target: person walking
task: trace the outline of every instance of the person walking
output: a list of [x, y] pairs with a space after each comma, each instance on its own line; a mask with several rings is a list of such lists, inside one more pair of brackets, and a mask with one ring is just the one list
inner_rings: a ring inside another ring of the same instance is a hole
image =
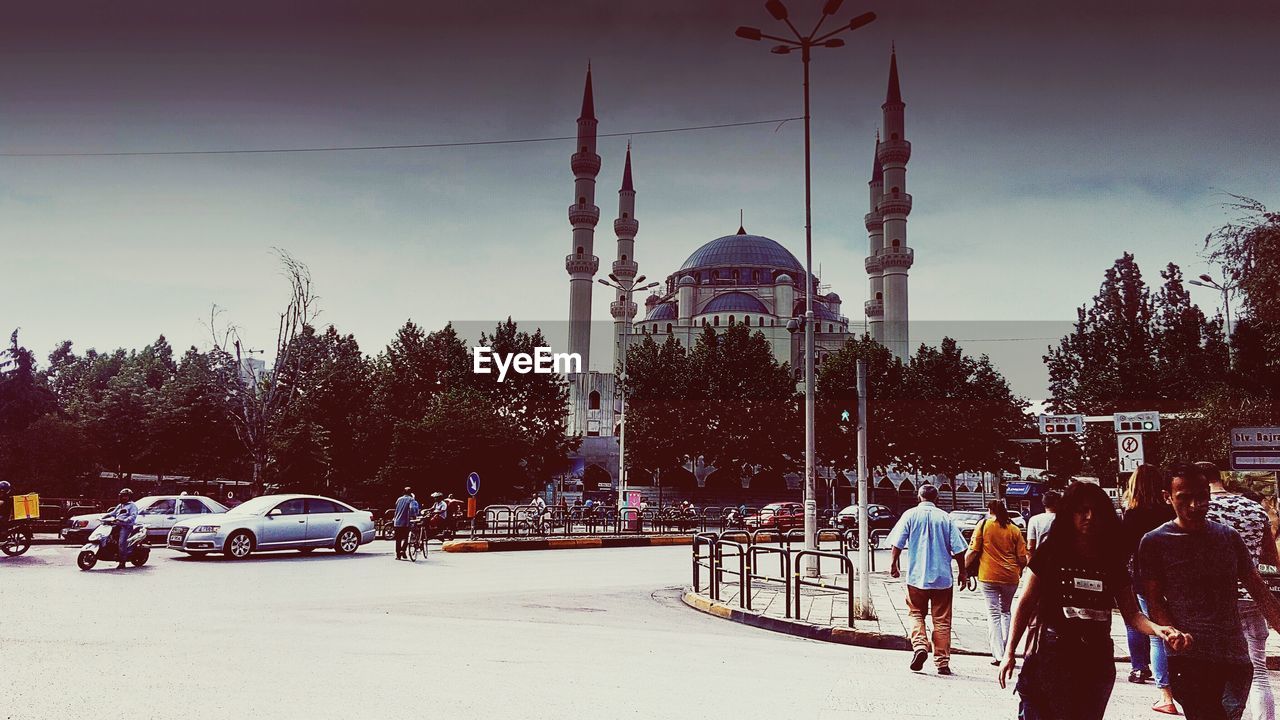
[[[1130, 476], [1122, 500], [1123, 514], [1122, 525], [1123, 547], [1122, 551], [1134, 584], [1140, 609], [1149, 615], [1149, 606], [1136, 576], [1134, 558], [1141, 540], [1145, 534], [1174, 518], [1173, 509], [1164, 501], [1163, 492], [1165, 482], [1163, 473], [1154, 465], [1142, 464]], [[1147, 636], [1131, 626], [1126, 626], [1132, 668], [1127, 680], [1132, 683], [1144, 683], [1153, 677], [1160, 695], [1152, 709], [1164, 714], [1178, 714], [1169, 685], [1167, 657], [1168, 651], [1160, 638]]]
[[406, 487], [403, 494], [396, 500], [393, 528], [395, 543], [395, 554], [397, 560], [407, 560], [406, 553], [411, 522], [417, 517], [420, 511], [420, 506], [413, 494], [410, 487]]
[[1157, 622], [1174, 623], [1195, 638], [1189, 649], [1171, 645], [1168, 661], [1171, 691], [1189, 720], [1239, 720], [1247, 701], [1254, 672], [1241, 622], [1237, 588], [1241, 582], [1270, 626], [1280, 629], [1280, 603], [1269, 592], [1241, 535], [1230, 527], [1208, 520], [1211, 496], [1209, 483], [1202, 470], [1193, 466], [1178, 466], [1168, 471], [1166, 497], [1177, 517], [1146, 534], [1140, 543], [1136, 563], [1152, 616]]
[[999, 665], [1002, 659], [1011, 621], [1011, 606], [1023, 569], [1027, 563], [1028, 550], [1020, 530], [1012, 521], [1005, 503], [997, 499], [988, 503], [989, 516], [979, 523], [972, 536], [964, 564], [971, 572], [977, 563], [977, 578], [987, 602], [988, 612], [989, 642], [993, 665]]
[[1027, 545], [1028, 553], [1034, 553], [1037, 547], [1047, 539], [1055, 514], [1056, 508], [1060, 495], [1057, 491], [1049, 490], [1042, 495], [1042, 503], [1045, 511], [1034, 516], [1028, 521], [1027, 538]]
[[1014, 609], [1012, 625], [996, 680], [1003, 689], [1014, 672], [1016, 648], [1034, 615], [1039, 620], [1038, 634], [1019, 674], [1016, 686], [1021, 702], [1019, 717], [1023, 720], [1102, 720], [1116, 679], [1110, 628], [1113, 607], [1118, 607], [1126, 623], [1149, 635], [1160, 636], [1175, 647], [1184, 647], [1192, 639], [1171, 626], [1154, 623], [1140, 611], [1123, 558], [1115, 551], [1121, 542], [1121, 527], [1110, 498], [1097, 485], [1077, 482], [1068, 487], [1061, 500], [1050, 538], [1031, 557], [1023, 588]]
[[119, 491], [119, 504], [106, 513], [105, 518], [112, 518], [116, 520], [113, 532], [117, 541], [118, 553], [118, 560], [117, 569], [125, 568], [129, 552], [128, 539], [136, 523], [139, 512], [137, 505], [132, 501], [133, 492], [128, 488], [124, 488]]
[[[914, 653], [909, 667], [914, 672], [922, 669], [932, 647], [936, 669], [939, 675], [952, 675], [949, 665], [951, 640], [953, 585], [952, 561], [958, 563], [958, 581], [962, 584], [968, 580], [963, 561], [966, 548], [962, 535], [948, 514], [936, 506], [938, 489], [926, 483], [918, 490], [919, 504], [902, 515], [891, 532], [891, 577], [901, 577], [900, 554], [907, 549], [906, 601], [911, 619], [910, 638]], [[931, 642], [925, 619], [926, 612], [930, 615], [933, 623]]]
[[[1261, 563], [1272, 566], [1280, 565], [1280, 561], [1267, 513], [1260, 503], [1228, 490], [1222, 482], [1221, 475], [1213, 463], [1199, 462], [1194, 465], [1207, 480], [1210, 490], [1210, 501], [1207, 519], [1231, 527], [1239, 534], [1249, 552], [1254, 567]], [[1243, 586], [1239, 586], [1237, 605], [1253, 671], [1247, 706], [1254, 720], [1275, 720], [1275, 704], [1267, 666], [1265, 644], [1268, 633], [1265, 619], [1258, 605]]]

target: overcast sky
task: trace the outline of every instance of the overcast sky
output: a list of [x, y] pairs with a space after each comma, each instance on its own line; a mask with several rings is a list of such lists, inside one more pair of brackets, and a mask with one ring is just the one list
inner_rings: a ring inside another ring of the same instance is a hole
[[[847, 48], [817, 51], [813, 64], [814, 262], [858, 323], [865, 294], [867, 184], [892, 43], [896, 42], [912, 150], [907, 189], [915, 198], [907, 237], [917, 256], [911, 279], [911, 319], [937, 321], [913, 334], [913, 341], [947, 332], [1000, 362], [1025, 397], [1043, 399], [1045, 379], [1036, 359], [1050, 341], [1007, 339], [1059, 335], [1120, 252], [1133, 251], [1151, 281], [1168, 260], [1203, 273], [1202, 238], [1228, 217], [1220, 206], [1229, 191], [1280, 206], [1280, 52], [1277, 5], [1263, 2], [1205, 2], [951, 3], [848, 1], [839, 19], [874, 9], [880, 19], [847, 37]], [[0, 153], [137, 151], [407, 144], [572, 136], [587, 62], [592, 62], [601, 134], [799, 116], [800, 61], [733, 36], [738, 24], [779, 30], [760, 3], [714, 1], [429, 3], [360, 1], [178, 3], [138, 0], [7, 4], [0, 12]], [[0, 324], [43, 357], [63, 338], [80, 348], [140, 347], [162, 333], [178, 348], [208, 345], [207, 314], [216, 303], [254, 345], [269, 347], [286, 293], [269, 248], [282, 246], [312, 267], [325, 321], [355, 334], [366, 352], [377, 353], [409, 317], [431, 330], [450, 320], [489, 322], [508, 315], [546, 327], [567, 315], [571, 141], [445, 149], [163, 157], [0, 157]], [[662, 280], [702, 243], [736, 230], [741, 207], [748, 232], [774, 237], [803, 259], [802, 125], [632, 136], [640, 272]], [[601, 138], [596, 253], [606, 268], [615, 253], [611, 226], [627, 137]], [[802, 26], [816, 21], [819, 0], [788, 0]], [[595, 319], [607, 322], [609, 297], [595, 293]], [[1220, 298], [1199, 290], [1194, 297], [1213, 313]], [[612, 356], [597, 343], [592, 365], [607, 365]]]

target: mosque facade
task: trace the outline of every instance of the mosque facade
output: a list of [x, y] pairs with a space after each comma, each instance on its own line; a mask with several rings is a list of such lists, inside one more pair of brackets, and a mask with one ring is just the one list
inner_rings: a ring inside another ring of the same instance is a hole
[[[799, 373], [803, 373], [803, 321], [807, 296], [812, 296], [815, 319], [815, 366], [864, 330], [905, 362], [909, 355], [907, 276], [915, 253], [906, 243], [906, 226], [912, 199], [906, 192], [906, 165], [910, 157], [910, 143], [905, 140], [904, 107], [899, 86], [896, 52], [891, 54], [887, 98], [882, 106], [884, 138], [878, 137], [869, 186], [869, 210], [864, 217], [870, 251], [865, 261], [870, 297], [862, 309], [867, 321], [850, 322], [839, 294], [826, 291], [789, 249], [774, 239], [748, 233], [744, 228], [702, 244], [643, 301], [643, 311], [622, 292], [615, 291], [609, 308], [613, 321], [613, 365], [616, 369], [625, 345], [648, 334], [660, 343], [672, 336], [691, 349], [704, 328], [725, 329], [738, 323], [764, 335], [779, 362], [787, 362]], [[584, 370], [589, 369], [592, 294], [600, 264], [593, 245], [601, 211], [595, 203], [595, 184], [603, 162], [596, 152], [596, 121], [591, 72], [588, 68], [577, 130], [577, 146], [570, 163], [574, 178], [574, 202], [567, 210], [573, 239], [565, 264], [570, 286], [568, 351], [580, 355]], [[617, 383], [613, 373], [586, 371], [569, 376], [570, 408], [567, 432], [583, 436], [582, 448], [574, 459], [573, 484], [581, 480], [588, 495], [618, 488]], [[636, 194], [628, 146], [614, 221], [615, 253], [608, 274], [624, 287], [632, 285], [640, 273], [635, 244], [641, 228], [636, 213]], [[647, 493], [651, 479], [638, 477], [630, 472], [627, 483]], [[714, 469], [696, 466], [687, 468], [701, 484]]]

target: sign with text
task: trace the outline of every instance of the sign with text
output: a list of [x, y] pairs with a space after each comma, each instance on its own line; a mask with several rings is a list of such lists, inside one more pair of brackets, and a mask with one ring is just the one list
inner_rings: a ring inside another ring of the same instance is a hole
[[1231, 448], [1273, 448], [1280, 449], [1280, 427], [1253, 427], [1249, 428], [1236, 428], [1232, 430], [1231, 439]]
[[1233, 429], [1231, 435], [1231, 468], [1236, 471], [1280, 471], [1280, 427], [1249, 427]]

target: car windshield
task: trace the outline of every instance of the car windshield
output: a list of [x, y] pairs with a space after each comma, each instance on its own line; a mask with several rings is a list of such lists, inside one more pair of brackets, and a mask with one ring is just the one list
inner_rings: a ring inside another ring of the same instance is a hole
[[984, 516], [982, 513], [972, 512], [953, 512], [953, 517], [958, 520], [967, 521], [976, 521], [980, 519]]
[[225, 513], [229, 510], [226, 506], [215, 500], [206, 497], [204, 499], [204, 503], [209, 509], [209, 513]]
[[226, 514], [237, 515], [260, 515], [284, 500], [279, 496], [261, 496], [246, 501], [238, 506], [227, 511]]

